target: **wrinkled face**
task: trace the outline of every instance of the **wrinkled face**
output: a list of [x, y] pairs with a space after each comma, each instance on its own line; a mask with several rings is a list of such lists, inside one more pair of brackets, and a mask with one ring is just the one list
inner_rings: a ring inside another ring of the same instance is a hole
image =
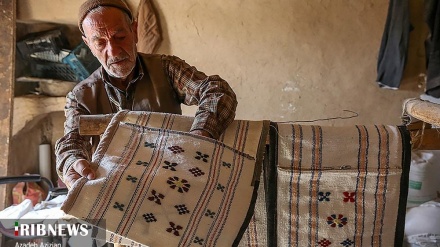
[[131, 72], [135, 66], [136, 62], [136, 47], [137, 39], [136, 22], [131, 23], [123, 11], [119, 9], [111, 7], [105, 7], [97, 11], [89, 13], [84, 20], [82, 25], [84, 32], [83, 40], [88, 46], [96, 58], [99, 60], [103, 67], [109, 75], [116, 78], [125, 79]]

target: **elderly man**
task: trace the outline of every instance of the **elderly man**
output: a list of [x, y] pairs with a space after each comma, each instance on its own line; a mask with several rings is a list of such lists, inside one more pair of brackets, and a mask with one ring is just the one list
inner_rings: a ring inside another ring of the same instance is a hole
[[217, 139], [234, 118], [237, 103], [235, 94], [227, 83], [218, 76], [208, 76], [189, 65], [184, 61], [174, 56], [141, 54], [136, 51], [137, 37], [137, 25], [130, 10], [122, 0], [88, 0], [80, 6], [79, 17], [79, 28], [82, 33], [84, 41], [102, 65], [88, 78], [80, 83], [67, 95], [65, 111], [66, 118], [64, 136], [56, 143], [57, 169], [58, 174], [69, 188], [80, 177], [94, 179], [96, 175], [90, 165], [92, 145], [97, 145], [96, 139], [91, 143], [90, 138], [79, 135], [79, 115], [115, 113], [120, 110], [147, 111], [163, 112], [181, 114], [180, 104], [193, 105], [197, 104], [198, 108], [190, 133], [206, 136]]

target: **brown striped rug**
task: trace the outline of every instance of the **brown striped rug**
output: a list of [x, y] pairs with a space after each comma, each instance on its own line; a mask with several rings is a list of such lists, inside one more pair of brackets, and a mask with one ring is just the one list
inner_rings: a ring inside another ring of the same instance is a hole
[[277, 193], [275, 230], [276, 234], [276, 242], [278, 246], [359, 247], [381, 246], [385, 247], [402, 246], [403, 232], [410, 154], [409, 138], [398, 127], [381, 125], [373, 126], [329, 127], [282, 124], [272, 124], [277, 138], [272, 138], [271, 145], [277, 146], [276, 155], [276, 190], [271, 193]]
[[66, 213], [99, 226], [105, 221], [105, 229], [110, 232], [108, 241], [118, 243], [152, 246], [237, 246], [251, 218], [260, 176], [262, 158], [268, 127], [268, 121], [234, 121], [219, 141], [187, 133], [192, 123], [192, 118], [169, 114], [123, 111], [115, 115], [102, 137], [99, 145], [93, 157], [93, 162], [97, 170], [97, 179], [89, 181], [85, 178], [78, 180], [69, 192], [68, 197], [62, 208]]

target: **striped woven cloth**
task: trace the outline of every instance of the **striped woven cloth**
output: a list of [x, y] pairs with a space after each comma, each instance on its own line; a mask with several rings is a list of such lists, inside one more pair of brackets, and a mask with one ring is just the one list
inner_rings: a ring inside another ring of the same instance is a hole
[[93, 157], [93, 163], [97, 170], [97, 179], [89, 181], [85, 178], [78, 180], [69, 192], [68, 197], [62, 207], [66, 213], [106, 229], [109, 233], [105, 239], [110, 242], [141, 246], [237, 246], [252, 216], [260, 175], [262, 158], [268, 127], [268, 121], [234, 121], [219, 141], [186, 133], [192, 123], [192, 118], [169, 114], [123, 111], [114, 116], [105, 132]]
[[258, 190], [254, 213], [245, 231], [239, 244], [239, 247], [257, 247], [259, 246], [264, 247], [268, 247], [268, 237], [267, 230], [268, 232], [267, 224], [268, 226], [267, 212], [266, 201], [267, 203], [265, 188], [266, 186], [264, 177], [264, 173], [262, 173]]
[[[341, 246], [345, 247], [356, 246], [381, 246], [386, 247], [402, 245], [404, 220], [408, 180], [410, 147], [408, 137], [402, 134], [399, 128], [394, 126], [367, 126], [333, 127], [309, 126], [285, 124], [273, 124], [277, 138], [272, 138], [272, 145], [276, 147], [273, 164], [276, 165], [276, 189], [269, 192], [277, 195], [276, 222], [272, 222], [276, 232], [276, 242], [278, 246], [317, 246], [322, 247]], [[274, 215], [273, 211], [267, 215]]]
[[[190, 129], [192, 118], [167, 114], [122, 112], [113, 118], [93, 159], [101, 177], [93, 181], [82, 180], [76, 184], [63, 208], [69, 213], [98, 225], [97, 219], [105, 219], [105, 227], [108, 231], [107, 241], [135, 246], [238, 246], [242, 247], [275, 246], [312, 246], [323, 247], [382, 246], [402, 246], [410, 155], [409, 137], [404, 129], [394, 126], [359, 126], [339, 127], [311, 126], [271, 123], [270, 143], [265, 153], [263, 171], [260, 175], [264, 142], [267, 129], [267, 122], [235, 121], [218, 142], [206, 138], [189, 135], [182, 132]], [[165, 202], [173, 193], [179, 196], [173, 198], [172, 203]], [[235, 172], [226, 167], [240, 168]]]

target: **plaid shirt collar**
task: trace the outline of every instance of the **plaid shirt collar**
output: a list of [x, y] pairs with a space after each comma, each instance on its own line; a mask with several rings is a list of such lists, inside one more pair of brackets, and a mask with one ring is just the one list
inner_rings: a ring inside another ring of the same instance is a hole
[[[144, 75], [144, 68], [140, 60], [140, 58], [138, 54], [136, 57], [136, 64], [134, 68], [134, 74], [133, 78], [129, 83], [127, 87], [127, 89], [131, 88], [135, 82], [136, 82], [142, 79]], [[103, 82], [116, 89], [120, 91], [122, 91], [121, 90], [112, 85], [109, 78], [110, 77], [102, 65], [101, 67], [101, 78]]]

